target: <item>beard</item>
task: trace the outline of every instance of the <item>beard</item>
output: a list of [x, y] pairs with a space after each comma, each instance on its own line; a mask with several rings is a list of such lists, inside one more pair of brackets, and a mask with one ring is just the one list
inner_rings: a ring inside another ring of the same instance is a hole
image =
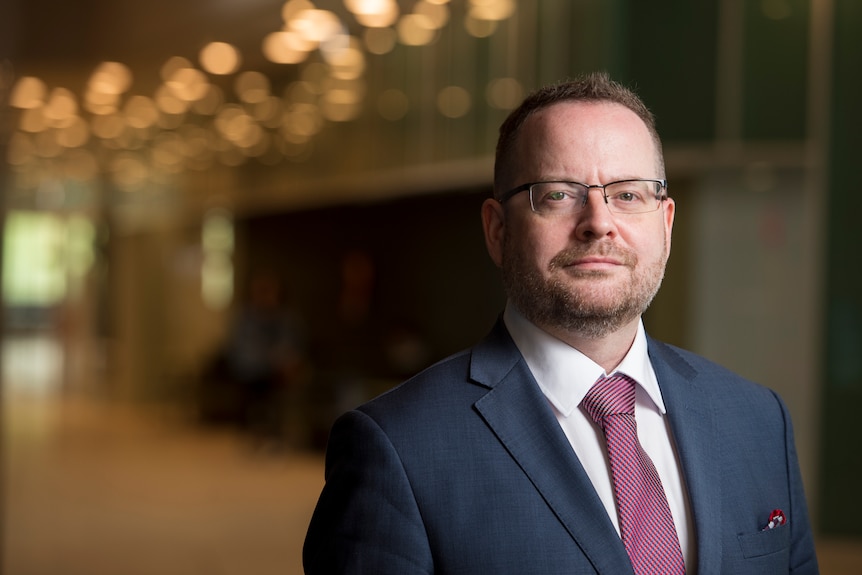
[[[507, 295], [519, 311], [534, 324], [546, 330], [560, 330], [593, 339], [602, 338], [641, 316], [649, 306], [657, 292], [663, 279], [667, 256], [663, 256], [640, 269], [636, 252], [606, 242], [590, 243], [563, 250], [552, 259], [548, 266], [548, 278], [510, 237], [507, 228], [504, 238], [502, 269], [503, 282]], [[610, 273], [599, 270], [578, 271], [566, 268], [569, 262], [589, 255], [613, 256], [629, 270], [628, 279], [610, 284]]]

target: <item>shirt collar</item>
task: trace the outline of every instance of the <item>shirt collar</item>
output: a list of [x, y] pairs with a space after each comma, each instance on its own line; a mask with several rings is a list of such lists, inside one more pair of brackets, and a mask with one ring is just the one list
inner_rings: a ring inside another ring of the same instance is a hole
[[[549, 334], [529, 321], [509, 301], [504, 312], [504, 321], [514, 341], [544, 394], [562, 416], [568, 417], [578, 406], [586, 394], [599, 377], [606, 375], [603, 368], [579, 351]], [[614, 373], [623, 373], [636, 381], [663, 415], [666, 411], [655, 374], [649, 358], [645, 329], [641, 320], [632, 346]]]

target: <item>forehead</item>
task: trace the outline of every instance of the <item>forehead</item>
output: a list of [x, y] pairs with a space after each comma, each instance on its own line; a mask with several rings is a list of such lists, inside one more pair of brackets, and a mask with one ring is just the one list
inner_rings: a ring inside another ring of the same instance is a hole
[[535, 112], [523, 124], [516, 145], [517, 163], [537, 177], [557, 177], [582, 178], [599, 176], [615, 178], [636, 177], [656, 177], [657, 155], [652, 136], [643, 121], [634, 112], [619, 104], [607, 102], [561, 102]]

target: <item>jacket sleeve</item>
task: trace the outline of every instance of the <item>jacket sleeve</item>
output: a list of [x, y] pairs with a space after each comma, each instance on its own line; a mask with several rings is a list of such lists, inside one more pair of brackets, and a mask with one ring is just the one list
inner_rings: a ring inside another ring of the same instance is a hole
[[310, 523], [303, 549], [303, 564], [306, 575], [362, 574], [391, 575], [433, 574], [433, 562], [426, 532], [406, 473], [399, 456], [389, 439], [375, 421], [360, 411], [351, 411], [340, 417], [333, 427], [327, 450], [325, 484]]

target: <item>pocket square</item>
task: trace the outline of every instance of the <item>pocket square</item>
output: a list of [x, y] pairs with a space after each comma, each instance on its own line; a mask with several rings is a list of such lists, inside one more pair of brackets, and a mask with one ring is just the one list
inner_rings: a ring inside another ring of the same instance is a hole
[[787, 521], [786, 517], [783, 511], [779, 509], [776, 509], [771, 512], [767, 525], [763, 529], [763, 531], [769, 530], [785, 524]]

